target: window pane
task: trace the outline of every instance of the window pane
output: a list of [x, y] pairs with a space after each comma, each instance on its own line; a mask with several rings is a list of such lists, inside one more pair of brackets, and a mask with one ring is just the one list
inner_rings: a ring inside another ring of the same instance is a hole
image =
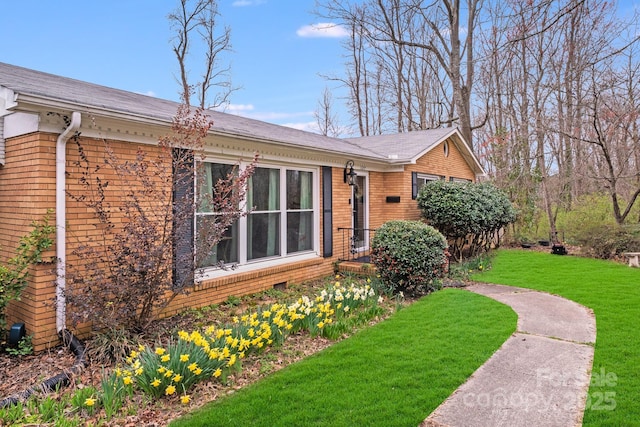
[[220, 240], [217, 244], [212, 246], [204, 237], [207, 230], [214, 230], [217, 215], [207, 215], [205, 216], [198, 216], [197, 221], [197, 228], [198, 232], [196, 245], [197, 265], [200, 268], [204, 267], [215, 266], [220, 262], [227, 264], [238, 263], [238, 222], [236, 221], [224, 232]]
[[313, 198], [312, 187], [312, 173], [310, 172], [287, 170], [287, 210], [312, 209]]
[[247, 232], [248, 236], [247, 255], [247, 259], [249, 260], [280, 255], [280, 212], [276, 213], [253, 213], [248, 216], [247, 221]]
[[205, 163], [198, 168], [198, 212], [214, 212], [214, 207], [213, 202], [215, 195], [215, 186], [219, 180], [226, 180], [230, 174], [234, 173], [234, 166], [229, 164]]
[[256, 168], [250, 180], [248, 196], [248, 204], [249, 208], [253, 208], [257, 211], [271, 211], [280, 209], [280, 202], [279, 198], [280, 190], [280, 170], [276, 169], [262, 168]]
[[289, 212], [287, 215], [287, 249], [288, 253], [292, 253], [301, 251], [312, 250], [314, 237], [313, 234], [313, 212], [306, 211], [308, 212]]

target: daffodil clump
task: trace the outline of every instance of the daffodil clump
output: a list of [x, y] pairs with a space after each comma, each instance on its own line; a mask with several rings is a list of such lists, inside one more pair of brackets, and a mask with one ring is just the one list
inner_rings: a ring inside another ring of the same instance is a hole
[[328, 336], [332, 325], [364, 306], [375, 307], [379, 300], [368, 282], [365, 286], [344, 286], [337, 280], [333, 285], [324, 290], [315, 299], [304, 296], [288, 305], [278, 303], [232, 318], [231, 324], [220, 327], [211, 326], [202, 331], [179, 331], [177, 340], [164, 347], [142, 347], [130, 354], [126, 368], [117, 368], [114, 374], [125, 386], [135, 384], [148, 395], [156, 397], [179, 395], [182, 403], [190, 403], [188, 392], [195, 383], [209, 378], [224, 379], [232, 372], [241, 369], [241, 360], [250, 354], [259, 352], [270, 346], [282, 344], [289, 334], [305, 330], [314, 335]]
[[319, 335], [335, 339], [342, 328], [335, 323], [347, 317], [363, 307], [370, 307], [374, 312], [379, 298], [370, 284], [370, 279], [367, 279], [367, 285], [359, 286], [353, 283], [346, 286], [339, 281], [340, 275], [335, 282], [312, 300], [306, 297], [302, 297], [295, 303], [289, 306], [294, 330], [307, 330], [313, 335]]

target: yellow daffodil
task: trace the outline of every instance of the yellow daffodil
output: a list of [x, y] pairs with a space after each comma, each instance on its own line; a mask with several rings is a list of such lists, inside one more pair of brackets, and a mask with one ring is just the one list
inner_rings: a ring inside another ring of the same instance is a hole
[[164, 348], [158, 347], [155, 350], [155, 354], [158, 355], [162, 356], [167, 351]]
[[136, 376], [141, 376], [144, 371], [145, 370], [141, 367], [139, 368], [137, 368], [134, 372]]
[[161, 380], [157, 378], [154, 378], [154, 379], [151, 383], [152, 386], [157, 388], [161, 384]]
[[187, 362], [189, 360], [190, 356], [189, 354], [181, 354], [180, 357], [180, 361], [183, 362]]
[[123, 378], [123, 382], [125, 385], [129, 385], [133, 383], [132, 378], [129, 376], [127, 376]]
[[137, 351], [133, 350], [132, 352], [131, 350], [130, 356], [131, 358], [135, 358], [138, 357], [139, 353]]
[[158, 373], [163, 374], [166, 370], [166, 368], [162, 366], [160, 366], [157, 370]]
[[235, 354], [232, 354], [229, 359], [228, 364], [228, 366], [233, 366], [235, 364], [237, 357]]
[[193, 372], [193, 371], [197, 369], [198, 367], [196, 362], [194, 362], [189, 365], [188, 366], [189, 371]]
[[166, 362], [170, 361], [170, 355], [168, 354], [166, 354], [162, 356], [161, 359], [162, 362]]
[[200, 375], [202, 373], [202, 369], [198, 367], [199, 368], [194, 369], [193, 373], [196, 375]]
[[219, 367], [213, 374], [213, 376], [217, 378], [221, 376], [222, 372], [222, 371]]
[[191, 399], [189, 395], [185, 395], [181, 396], [180, 400], [182, 404], [187, 404], [189, 403]]
[[176, 383], [181, 381], [182, 380], [182, 376], [180, 374], [176, 374], [172, 379], [173, 382], [177, 382]]
[[170, 395], [174, 394], [176, 391], [176, 387], [172, 385], [169, 385], [165, 390], [165, 395], [169, 396]]
[[84, 404], [85, 406], [92, 407], [96, 404], [97, 400], [95, 398], [89, 397], [90, 398], [86, 398]]

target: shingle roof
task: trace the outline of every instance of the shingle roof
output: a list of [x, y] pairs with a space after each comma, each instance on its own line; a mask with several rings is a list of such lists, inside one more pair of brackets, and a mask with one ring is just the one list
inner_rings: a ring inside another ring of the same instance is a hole
[[[339, 139], [234, 115], [215, 111], [206, 111], [214, 123], [212, 132], [249, 138], [261, 141], [350, 155], [373, 160], [400, 163], [410, 162], [419, 154], [424, 152], [452, 132], [452, 128], [429, 130], [391, 135], [381, 135], [358, 138]], [[19, 95], [26, 95], [54, 103], [62, 103], [92, 110], [101, 110], [124, 114], [136, 119], [156, 120], [170, 123], [178, 108], [179, 104], [175, 102], [33, 70], [0, 62], [0, 85], [9, 89]]]
[[370, 136], [354, 138], [347, 138], [346, 140], [362, 147], [366, 146], [370, 150], [386, 158], [393, 159], [414, 159], [423, 154], [437, 144], [441, 142], [455, 131], [455, 128], [437, 128], [439, 129], [422, 130], [396, 134], [390, 134]]

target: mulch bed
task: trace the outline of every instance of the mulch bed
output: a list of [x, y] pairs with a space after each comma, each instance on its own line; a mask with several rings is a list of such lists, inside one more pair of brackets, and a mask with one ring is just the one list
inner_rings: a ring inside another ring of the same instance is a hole
[[[89, 425], [100, 423], [104, 426], [165, 426], [172, 420], [206, 403], [233, 392], [297, 361], [328, 347], [336, 342], [320, 337], [312, 337], [306, 333], [299, 333], [288, 337], [280, 348], [267, 348], [261, 355], [253, 355], [243, 360], [241, 371], [230, 376], [226, 384], [215, 381], [205, 381], [197, 384], [191, 391], [192, 401], [187, 405], [180, 404], [177, 398], [163, 399], [151, 404], [144, 404], [132, 411], [124, 411], [132, 414], [107, 422], [96, 415], [93, 419], [82, 418]], [[36, 355], [22, 356], [11, 356], [0, 351], [0, 400], [21, 392], [30, 387], [37, 387], [45, 380], [72, 368], [76, 358], [67, 348], [60, 346]], [[242, 299], [242, 305], [233, 307], [221, 305], [207, 312], [204, 319], [201, 312], [184, 314], [157, 322], [149, 333], [148, 345], [167, 340], [172, 333], [180, 329], [185, 330], [200, 329], [201, 325], [227, 323], [231, 317], [253, 307], [265, 305], [275, 301], [267, 295], [259, 295], [251, 298], [246, 297]], [[73, 393], [75, 389], [93, 386], [99, 389], [103, 373], [115, 367], [114, 365], [95, 361], [89, 358], [89, 365], [80, 374], [75, 376], [72, 384], [59, 393]], [[325, 285], [321, 281], [302, 285], [294, 291], [300, 294], [313, 295]], [[85, 344], [89, 353], [92, 353], [92, 341], [88, 340]], [[370, 324], [384, 320], [380, 318]]]

